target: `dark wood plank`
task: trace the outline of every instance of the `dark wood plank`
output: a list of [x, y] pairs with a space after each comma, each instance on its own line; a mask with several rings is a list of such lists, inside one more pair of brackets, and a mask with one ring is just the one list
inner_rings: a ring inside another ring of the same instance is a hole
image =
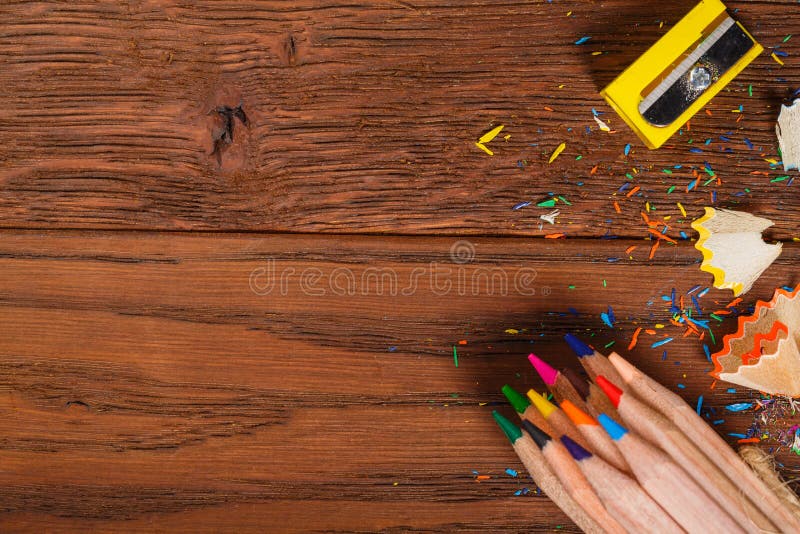
[[[458, 244], [475, 255], [450, 258], [455, 240], [442, 238], [57, 232], [5, 232], [0, 242], [0, 417], [5, 422], [0, 440], [0, 529], [17, 531], [66, 530], [168, 530], [275, 531], [534, 531], [575, 530], [544, 496], [513, 497], [531, 482], [504, 474], [506, 467], [523, 470], [489, 416], [494, 406], [508, 412], [498, 391], [502, 384], [542, 388], [524, 357], [532, 349], [559, 365], [577, 365], [560, 338], [566, 331], [579, 332], [599, 346], [614, 340], [623, 352], [634, 326], [668, 322], [669, 312], [660, 295], [710, 281], [697, 268], [697, 251], [686, 245], [661, 249], [654, 260], [607, 261], [637, 241], [558, 241], [479, 238]], [[697, 339], [675, 339], [666, 362], [645, 335], [629, 357], [670, 387], [686, 384], [679, 392], [691, 403], [701, 394], [710, 408], [750, 398], [751, 393], [709, 389], [708, 364]], [[769, 296], [772, 287], [793, 281], [800, 247], [792, 244], [746, 297], [745, 304]], [[388, 280], [396, 276], [399, 289], [418, 272], [447, 272], [450, 292], [421, 275], [415, 288], [392, 296]], [[487, 272], [513, 280], [521, 272], [533, 277], [527, 285], [492, 290], [474, 274]], [[727, 417], [719, 432], [743, 431], [754, 415], [747, 413]], [[356, 282], [353, 293], [335, 294], [329, 280], [351, 273]], [[709, 308], [729, 302], [730, 292], [712, 291], [701, 301]], [[614, 329], [605, 328], [597, 315], [611, 304], [618, 318]], [[266, 292], [268, 277], [279, 278], [291, 272], [285, 287]], [[387, 278], [382, 292], [371, 274], [379, 269]], [[301, 273], [321, 275], [315, 283], [301, 286]], [[734, 325], [728, 319], [714, 329], [718, 337]], [[451, 346], [458, 346], [460, 364], [455, 368]], [[492, 477], [477, 483], [473, 471]], [[668, 325], [664, 332], [682, 333]]]
[[[598, 96], [600, 89], [680, 18], [694, 2], [683, 0], [657, 6], [618, 0], [603, 2], [472, 2], [391, 0], [359, 3], [277, 2], [174, 2], [155, 0], [129, 3], [3, 2], [0, 82], [0, 225], [6, 228], [95, 228], [537, 235], [561, 230], [572, 236], [645, 236], [639, 217], [646, 201], [686, 231], [675, 202], [681, 202], [694, 218], [716, 190], [719, 207], [740, 207], [775, 219], [774, 238], [796, 237], [798, 199], [788, 181], [769, 183], [784, 172], [772, 171], [763, 159], [776, 156], [774, 125], [778, 104], [796, 88], [786, 81], [798, 79], [798, 38], [780, 43], [800, 22], [796, 1], [729, 3], [762, 43], [789, 52], [782, 68], [765, 53], [708, 107], [714, 116], [699, 115], [685, 134], [660, 151], [647, 151]], [[518, 201], [542, 201], [550, 192], [567, 197], [558, 229], [538, 227], [540, 209], [510, 210]], [[494, 157], [486, 156], [472, 142], [496, 124], [505, 124], [509, 139], [493, 141]], [[708, 162], [722, 180], [685, 192], [692, 171]], [[241, 104], [248, 123], [231, 117], [233, 144], [224, 144], [225, 118], [214, 109]], [[597, 108], [619, 133], [611, 136], [597, 131], [590, 109]], [[615, 194], [628, 172], [641, 189], [630, 199]], [[562, 140], [568, 148], [551, 166], [545, 161]], [[575, 40], [586, 34], [593, 39], [578, 47]], [[742, 139], [749, 138], [758, 148], [749, 151]], [[611, 208], [615, 199], [621, 201], [621, 215]], [[622, 153], [626, 142], [634, 147], [627, 158]], [[730, 111], [744, 105], [744, 119]], [[702, 154], [688, 152], [702, 145]]]

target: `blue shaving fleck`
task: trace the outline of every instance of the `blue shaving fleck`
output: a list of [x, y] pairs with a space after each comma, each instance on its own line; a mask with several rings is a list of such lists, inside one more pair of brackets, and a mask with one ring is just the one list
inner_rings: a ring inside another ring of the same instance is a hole
[[745, 403], [736, 403], [725, 406], [726, 410], [733, 412], [740, 412], [749, 409], [753, 406], [753, 403], [749, 403], [743, 402]]
[[656, 348], [666, 344], [674, 340], [671, 336], [662, 340], [654, 342], [651, 346], [651, 348]]

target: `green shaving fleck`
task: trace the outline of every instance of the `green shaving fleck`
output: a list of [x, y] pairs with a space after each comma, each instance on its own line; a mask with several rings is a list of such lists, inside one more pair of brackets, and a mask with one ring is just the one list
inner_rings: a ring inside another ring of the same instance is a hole
[[545, 201], [544, 201], [537, 204], [538, 207], [554, 207], [556, 203], [556, 199], [550, 199]]
[[453, 346], [453, 352], [454, 364], [457, 369], [459, 365], [458, 360], [457, 350], [456, 346]]
[[676, 188], [676, 186], [674, 185], [672, 186], [670, 186], [667, 191], [667, 194], [671, 194]]

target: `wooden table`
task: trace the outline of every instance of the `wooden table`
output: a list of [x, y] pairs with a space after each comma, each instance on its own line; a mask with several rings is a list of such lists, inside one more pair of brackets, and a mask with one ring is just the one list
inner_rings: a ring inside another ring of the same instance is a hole
[[[652, 258], [642, 212], [670, 222], [669, 235], [678, 238], [716, 193], [716, 206], [749, 211], [776, 221], [767, 238], [784, 241], [784, 253], [746, 297], [743, 306], [768, 297], [776, 286], [797, 283], [798, 187], [764, 159], [777, 158], [774, 127], [779, 105], [800, 83], [798, 36], [782, 43], [800, 24], [797, 1], [729, 3], [762, 44], [788, 52], [782, 67], [765, 52], [678, 135], [660, 151], [648, 151], [601, 100], [597, 91], [677, 21], [694, 2], [569, 1], [449, 2], [386, 0], [370, 2], [175, 2], [152, 0], [127, 2], [4, 2], [0, 43], [0, 225], [0, 530], [6, 531], [441, 531], [575, 531], [574, 525], [532, 485], [489, 415], [494, 406], [510, 415], [498, 389], [506, 382], [521, 390], [543, 387], [524, 358], [532, 350], [559, 366], [578, 366], [560, 336], [573, 331], [598, 347], [612, 345], [694, 404], [699, 396], [726, 419], [719, 432], [742, 432], [754, 414], [725, 415], [722, 406], [755, 394], [712, 385], [701, 342], [671, 324], [665, 294], [711, 285], [690, 239], [661, 245]], [[500, 123], [506, 126], [484, 154], [473, 141]], [[702, 300], [709, 310], [731, 301], [730, 291], [711, 290]], [[665, 328], [625, 351], [635, 327]], [[535, 204], [555, 197], [560, 214], [554, 226], [538, 218], [552, 210]], [[592, 118], [594, 107], [616, 132], [603, 133]], [[779, 455], [789, 473], [798, 463], [784, 447]], [[734, 319], [714, 326], [717, 339], [734, 328]], [[599, 317], [611, 305], [617, 321], [611, 329]], [[547, 158], [562, 141], [567, 149], [550, 165]], [[676, 338], [667, 346], [651, 348], [666, 333]], [[703, 176], [689, 192], [693, 169]]]

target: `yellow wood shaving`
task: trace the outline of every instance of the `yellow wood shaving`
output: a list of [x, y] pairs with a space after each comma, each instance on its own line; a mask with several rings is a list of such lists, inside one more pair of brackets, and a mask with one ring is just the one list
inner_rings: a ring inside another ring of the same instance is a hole
[[563, 151], [566, 147], [566, 143], [562, 142], [555, 150], [550, 157], [548, 163], [552, 163]]
[[500, 132], [504, 127], [504, 125], [500, 125], [486, 133], [480, 137], [478, 143], [487, 143], [493, 140]]
[[488, 155], [493, 156], [494, 154], [491, 150], [480, 142], [476, 142], [475, 145], [482, 150], [488, 154]]

